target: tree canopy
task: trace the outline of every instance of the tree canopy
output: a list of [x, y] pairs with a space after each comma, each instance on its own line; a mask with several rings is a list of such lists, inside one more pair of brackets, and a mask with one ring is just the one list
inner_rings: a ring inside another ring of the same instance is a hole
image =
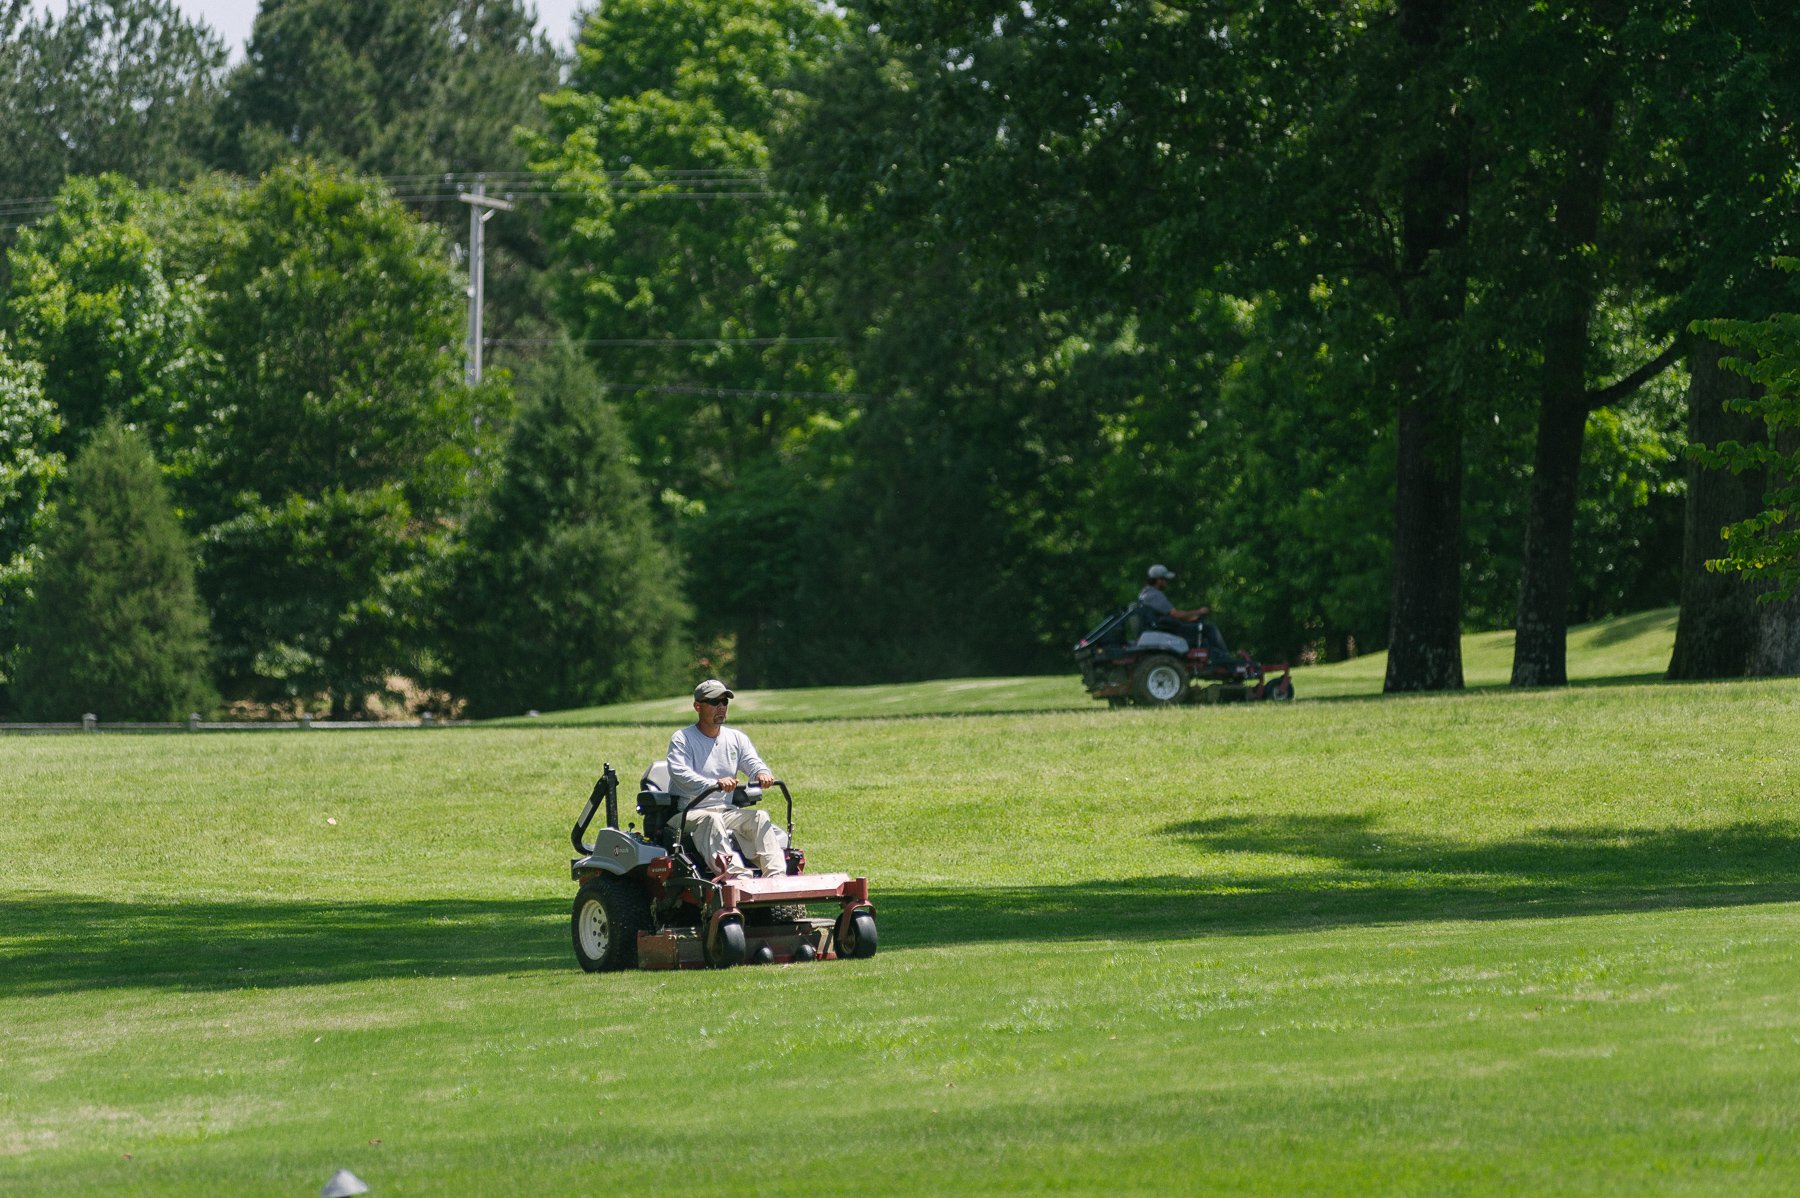
[[116, 173], [149, 183], [172, 184], [190, 175], [202, 162], [226, 61], [226, 48], [218, 35], [201, 22], [190, 20], [172, 0], [71, 0], [59, 10], [31, 13], [24, 0], [0, 0], [0, 158], [7, 166], [0, 197], [40, 200], [59, 191], [66, 176]]
[[[0, 314], [0, 673], [18, 663], [53, 484], [68, 458], [115, 424], [148, 444], [187, 536], [213, 638], [212, 679], [227, 699], [360, 708], [383, 692], [489, 712], [634, 697], [700, 668], [749, 685], [825, 684], [1064, 669], [1069, 641], [1135, 590], [1152, 560], [1177, 568], [1183, 604], [1210, 604], [1235, 642], [1271, 659], [1388, 651], [1388, 690], [1457, 688], [1465, 629], [1515, 628], [1514, 684], [1560, 685], [1569, 623], [1681, 600], [1675, 675], [1800, 669], [1800, 600], [1748, 602], [1792, 587], [1791, 277], [1779, 268], [1800, 223], [1796, 12], [1717, 0], [1623, 0], [1521, 9], [1492, 0], [1115, 3], [995, 0], [612, 0], [586, 13], [572, 57], [558, 56], [521, 0], [264, 0], [242, 62], [165, 0], [77, 0], [55, 15], [0, 0], [0, 145], [13, 150]], [[469, 287], [461, 194], [476, 186], [513, 204], [492, 223], [486, 383], [463, 382]]]

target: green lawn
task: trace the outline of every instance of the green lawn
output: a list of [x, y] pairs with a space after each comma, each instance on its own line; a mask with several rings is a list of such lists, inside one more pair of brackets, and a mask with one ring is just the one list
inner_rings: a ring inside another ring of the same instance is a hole
[[1800, 680], [1713, 685], [1643, 685], [1155, 711], [1088, 709], [921, 719], [742, 719], [799, 799], [799, 836], [815, 867], [866, 871], [880, 910], [882, 949], [874, 960], [692, 973], [581, 975], [567, 945], [567, 830], [604, 758], [631, 778], [665, 746], [669, 725], [0, 738], [0, 1194], [314, 1194], [336, 1167], [351, 1167], [381, 1195], [496, 1194], [1792, 1194], [1800, 1184], [1800, 766], [1792, 749]]
[[[740, 691], [733, 705], [739, 719], [758, 722], [933, 715], [964, 715], [1095, 709], [1103, 705], [1087, 696], [1071, 661], [1070, 672], [1056, 676], [952, 679], [895, 685]], [[1569, 675], [1576, 684], [1655, 681], [1663, 676], [1671, 656], [1677, 613], [1672, 608], [1571, 628], [1568, 644]], [[691, 694], [668, 698], [491, 721], [495, 726], [661, 726], [692, 718]], [[1336, 664], [1296, 667], [1293, 678], [1300, 698], [1344, 698], [1380, 695], [1388, 666], [1385, 651]], [[1464, 637], [1465, 682], [1475, 689], [1507, 686], [1511, 672], [1514, 633], [1507, 631]]]

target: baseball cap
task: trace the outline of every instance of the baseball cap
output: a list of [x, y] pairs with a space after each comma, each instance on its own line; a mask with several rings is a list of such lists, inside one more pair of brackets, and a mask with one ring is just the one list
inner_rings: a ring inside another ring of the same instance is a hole
[[715, 701], [721, 699], [731, 699], [735, 697], [734, 693], [722, 682], [716, 679], [706, 679], [695, 688], [694, 696], [697, 701]]
[[1176, 577], [1175, 573], [1162, 564], [1154, 564], [1148, 568], [1147, 576], [1151, 579], [1165, 579], [1172, 580]]

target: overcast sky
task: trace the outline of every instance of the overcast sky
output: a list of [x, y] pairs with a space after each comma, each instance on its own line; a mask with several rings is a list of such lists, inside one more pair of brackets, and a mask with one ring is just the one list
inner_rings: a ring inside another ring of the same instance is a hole
[[[222, 36], [235, 59], [241, 58], [258, 8], [256, 0], [176, 0], [177, 6], [191, 17], [202, 20]], [[573, 43], [574, 12], [582, 0], [537, 0], [534, 5], [539, 17], [539, 26], [560, 47], [566, 49]], [[66, 0], [41, 0], [36, 6], [60, 13], [66, 6]]]

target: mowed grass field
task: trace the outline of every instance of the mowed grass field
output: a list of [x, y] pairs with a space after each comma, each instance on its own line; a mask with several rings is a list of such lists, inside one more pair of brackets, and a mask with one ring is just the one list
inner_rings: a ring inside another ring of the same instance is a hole
[[[1039, 713], [1060, 710], [1093, 711], [1099, 704], [1085, 693], [1078, 673], [1049, 676], [953, 679], [893, 685], [809, 688], [775, 691], [742, 690], [733, 704], [738, 719], [756, 722], [902, 716]], [[1678, 612], [1672, 607], [1570, 629], [1567, 670], [1573, 683], [1614, 685], [1625, 682], [1652, 682], [1663, 677], [1670, 658]], [[664, 725], [692, 719], [690, 695], [491, 721], [496, 726], [587, 726]], [[1300, 698], [1380, 697], [1387, 668], [1386, 652], [1329, 665], [1299, 668], [1293, 675]], [[1510, 630], [1464, 637], [1464, 681], [1470, 689], [1503, 688], [1510, 680], [1514, 635]]]
[[881, 950], [873, 960], [705, 972], [582, 975], [568, 948], [568, 831], [603, 759], [631, 780], [664, 747], [671, 724], [0, 738], [0, 1194], [314, 1194], [336, 1168], [352, 1168], [378, 1194], [1792, 1194], [1800, 1188], [1800, 774], [1793, 745], [1800, 681], [1651, 685], [1604, 661], [1626, 637], [1583, 649], [1578, 675], [1615, 682], [1560, 691], [1304, 701], [1357, 662], [1300, 674], [1301, 703], [1150, 711], [1087, 709], [920, 718], [736, 715], [797, 794], [797, 836], [815, 867], [867, 873], [880, 914]]

